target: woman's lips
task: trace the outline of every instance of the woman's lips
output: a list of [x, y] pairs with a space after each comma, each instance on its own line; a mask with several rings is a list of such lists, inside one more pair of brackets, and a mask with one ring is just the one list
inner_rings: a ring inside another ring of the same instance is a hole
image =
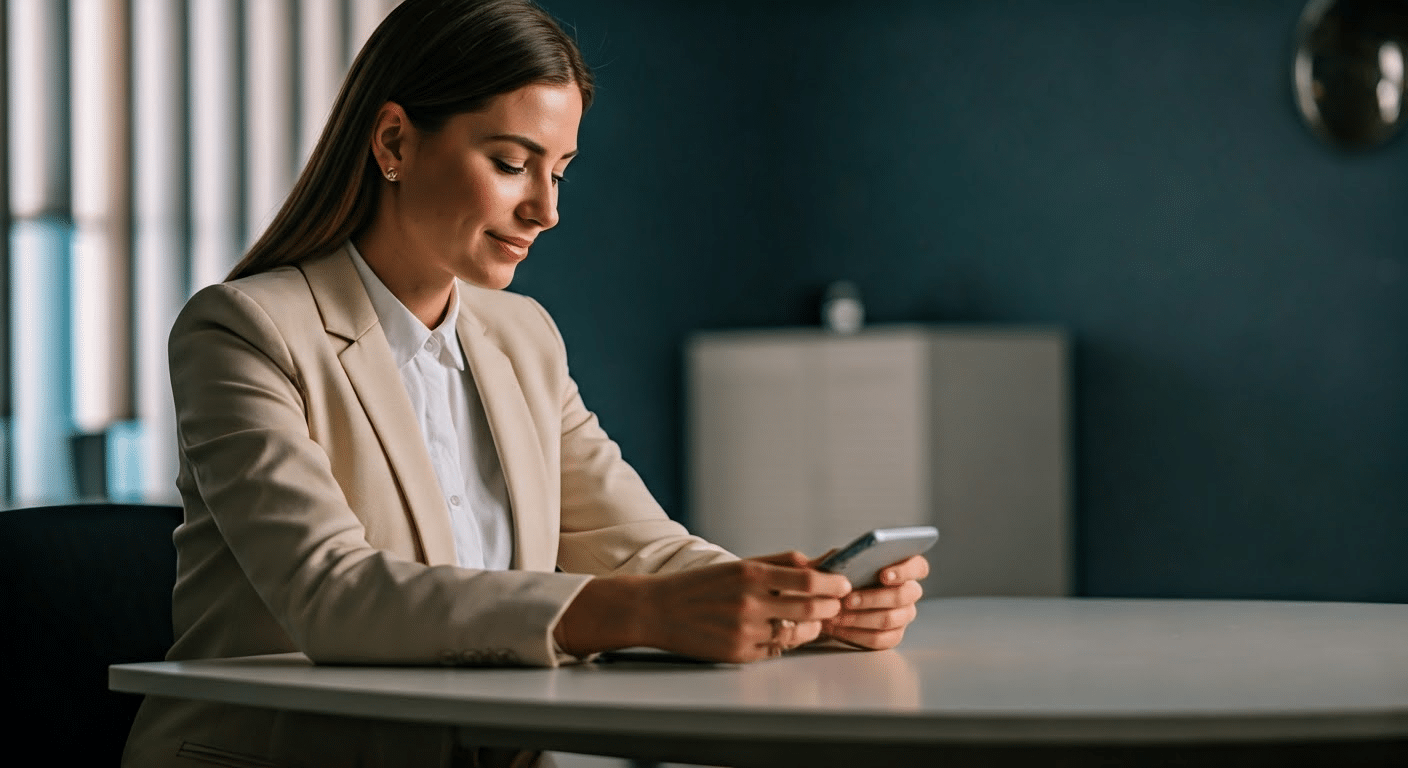
[[500, 248], [512, 256], [521, 259], [526, 257], [529, 249], [533, 241], [521, 238], [517, 238], [500, 235], [495, 233], [490, 232], [486, 233], [499, 244]]

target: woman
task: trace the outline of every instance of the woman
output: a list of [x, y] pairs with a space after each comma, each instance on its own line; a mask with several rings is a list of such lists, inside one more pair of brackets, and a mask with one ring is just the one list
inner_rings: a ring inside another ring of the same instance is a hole
[[[827, 636], [869, 649], [894, 646], [912, 617], [927, 564], [920, 557], [891, 567], [888, 586], [853, 592], [842, 577], [813, 571], [796, 552], [743, 562], [670, 522], [580, 401], [556, 327], [535, 301], [502, 291], [537, 236], [557, 224], [557, 182], [576, 151], [578, 121], [593, 96], [592, 77], [572, 42], [542, 11], [524, 0], [408, 0], [387, 17], [355, 60], [320, 143], [282, 210], [227, 281], [193, 296], [172, 329], [170, 351], [181, 455], [178, 483], [187, 517], [174, 536], [179, 554], [171, 660], [299, 651], [326, 663], [557, 665], [613, 648], [645, 644], [711, 659], [746, 662]], [[449, 729], [147, 698], [134, 726], [124, 761], [132, 765], [487, 765], [508, 757], [457, 745]]]

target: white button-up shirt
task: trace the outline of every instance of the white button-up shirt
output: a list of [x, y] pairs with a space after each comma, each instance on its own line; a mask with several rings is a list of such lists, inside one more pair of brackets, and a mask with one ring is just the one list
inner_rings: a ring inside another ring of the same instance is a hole
[[472, 372], [468, 369], [455, 329], [460, 304], [457, 285], [453, 286], [447, 313], [436, 329], [428, 329], [378, 278], [351, 243], [348, 248], [376, 312], [411, 403], [449, 511], [458, 565], [465, 568], [507, 570], [512, 563], [513, 537], [508, 496], [502, 468]]

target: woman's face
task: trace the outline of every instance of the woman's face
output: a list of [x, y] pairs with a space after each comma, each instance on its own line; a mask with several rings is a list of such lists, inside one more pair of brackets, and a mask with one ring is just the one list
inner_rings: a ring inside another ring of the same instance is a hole
[[401, 265], [421, 279], [437, 282], [452, 276], [492, 289], [507, 287], [536, 237], [557, 224], [558, 181], [577, 150], [577, 133], [584, 105], [577, 85], [534, 84], [494, 98], [484, 111], [452, 116], [437, 133], [424, 134], [407, 125], [400, 159], [381, 166], [396, 165], [398, 178], [383, 197], [400, 242]]

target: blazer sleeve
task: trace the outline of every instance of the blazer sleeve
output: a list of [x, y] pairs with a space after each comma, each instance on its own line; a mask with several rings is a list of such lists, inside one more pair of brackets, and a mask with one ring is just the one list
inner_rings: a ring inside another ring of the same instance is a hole
[[667, 516], [633, 468], [623, 460], [619, 447], [602, 429], [596, 416], [585, 407], [576, 383], [566, 371], [566, 350], [559, 331], [545, 309], [532, 301], [556, 340], [561, 382], [561, 529], [558, 564], [564, 571], [604, 575], [668, 573], [736, 559], [734, 555], [698, 537]]
[[[484, 662], [553, 665], [557, 663], [550, 630], [589, 576], [519, 571], [491, 572], [425, 564], [369, 545], [364, 528], [333, 475], [326, 449], [309, 436], [300, 372], [287, 339], [262, 305], [232, 285], [222, 284], [205, 289], [190, 300], [172, 330], [169, 355], [189, 528], [215, 527], [220, 541], [207, 561], [184, 564], [180, 576], [189, 590], [208, 590], [213, 605], [229, 590], [251, 589], [295, 647], [317, 662], [418, 664]], [[247, 583], [230, 586], [201, 568], [218, 572], [226, 547]], [[201, 556], [200, 548], [193, 547], [182, 555]], [[237, 603], [247, 613], [260, 607]]]

